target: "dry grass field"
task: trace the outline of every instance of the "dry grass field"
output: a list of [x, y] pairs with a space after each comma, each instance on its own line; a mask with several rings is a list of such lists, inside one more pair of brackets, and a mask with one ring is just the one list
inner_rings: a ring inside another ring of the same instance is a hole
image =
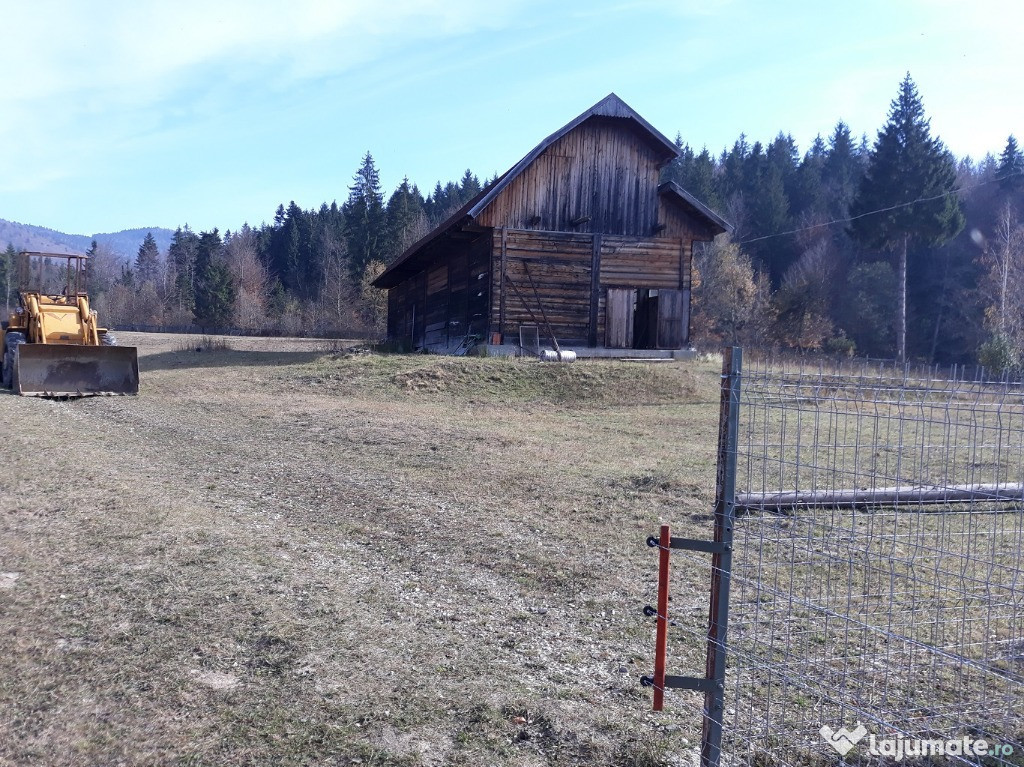
[[[509, 360], [347, 354], [326, 342], [230, 338], [228, 349], [187, 350], [181, 337], [123, 333], [122, 343], [139, 345], [143, 384], [139, 397], [51, 401], [0, 394], [0, 574], [0, 765], [641, 765], [689, 763], [695, 717], [677, 707], [656, 716], [637, 676], [650, 672], [654, 625], [639, 610], [655, 598], [656, 557], [643, 540], [669, 519], [681, 535], [709, 536], [717, 426], [718, 363], [582, 362], [568, 366]], [[675, 563], [673, 612], [695, 626], [706, 619], [707, 560], [694, 556]], [[701, 673], [704, 647], [673, 646], [673, 673]]]

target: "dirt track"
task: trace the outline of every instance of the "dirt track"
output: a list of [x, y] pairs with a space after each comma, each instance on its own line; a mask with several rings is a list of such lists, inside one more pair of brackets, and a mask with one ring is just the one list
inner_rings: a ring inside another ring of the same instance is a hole
[[[323, 342], [231, 339], [231, 351], [178, 351], [180, 337], [123, 334], [122, 342], [140, 345], [143, 390], [138, 397], [54, 402], [0, 394], [0, 436], [9, 450], [0, 483], [0, 764], [682, 764], [699, 721], [690, 709], [654, 716], [636, 677], [649, 671], [653, 629], [638, 610], [653, 599], [654, 558], [642, 541], [664, 517], [706, 535], [713, 479], [715, 366], [584, 363], [572, 370], [548, 370], [522, 363], [329, 355]], [[706, 617], [706, 595], [682, 588], [673, 608], [681, 620], [698, 623]], [[678, 673], [700, 672], [703, 648], [677, 648]], [[701, 583], [704, 562], [678, 569], [677, 584]]]

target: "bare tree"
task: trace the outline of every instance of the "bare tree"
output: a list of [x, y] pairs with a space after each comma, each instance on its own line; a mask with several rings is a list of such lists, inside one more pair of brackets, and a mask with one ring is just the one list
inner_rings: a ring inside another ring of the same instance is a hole
[[988, 300], [986, 315], [990, 330], [1007, 342], [1018, 357], [1024, 358], [1024, 227], [1018, 221], [1013, 207], [1007, 202], [999, 212], [992, 238], [987, 242], [982, 258], [989, 271], [984, 284]]
[[298, 336], [304, 329], [303, 308], [297, 300], [293, 299], [289, 299], [285, 305], [278, 321], [278, 327], [281, 332], [288, 336]]
[[372, 261], [367, 266], [362, 279], [360, 288], [361, 312], [365, 326], [375, 334], [380, 334], [384, 331], [387, 314], [387, 292], [372, 285], [373, 281], [383, 273], [386, 267], [382, 261]]
[[91, 258], [89, 264], [89, 290], [92, 295], [97, 296], [107, 291], [119, 280], [124, 260], [112, 251], [108, 245], [101, 243], [97, 243], [95, 248], [91, 250]]
[[730, 344], [764, 345], [772, 319], [770, 292], [766, 276], [756, 274], [749, 256], [742, 252], [737, 244], [720, 236], [716, 241], [698, 250], [695, 257], [694, 326], [703, 341], [724, 341]]
[[737, 192], [729, 197], [726, 202], [726, 217], [733, 225], [731, 236], [733, 240], [743, 240], [749, 233], [749, 221], [750, 217], [747, 205], [744, 196], [741, 192]]
[[801, 351], [820, 350], [825, 340], [831, 336], [834, 330], [830, 316], [830, 294], [835, 271], [831, 252], [827, 240], [819, 239], [809, 247], [785, 273], [782, 283], [774, 299], [777, 318], [776, 331], [782, 344]]
[[344, 240], [327, 233], [323, 238], [322, 267], [322, 276], [319, 303], [325, 315], [322, 321], [335, 330], [348, 329], [357, 324], [356, 305], [357, 294], [352, 281], [349, 258]]
[[267, 310], [270, 288], [270, 275], [260, 259], [255, 233], [247, 226], [231, 236], [225, 246], [225, 259], [235, 285], [236, 295], [233, 311], [233, 323], [238, 327], [253, 330], [263, 328], [267, 323]]
[[128, 262], [123, 258], [112, 251], [110, 247], [101, 242], [89, 250], [89, 290], [93, 305], [97, 311], [103, 324], [114, 327], [130, 324], [150, 324], [154, 319], [148, 314], [152, 308], [152, 295], [149, 302], [140, 296], [140, 287], [127, 280], [125, 276], [131, 274]]

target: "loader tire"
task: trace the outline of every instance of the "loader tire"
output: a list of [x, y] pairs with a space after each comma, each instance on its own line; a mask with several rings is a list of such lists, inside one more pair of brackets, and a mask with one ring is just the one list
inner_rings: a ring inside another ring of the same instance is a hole
[[13, 384], [14, 360], [17, 345], [25, 343], [25, 337], [23, 333], [14, 331], [12, 332], [7, 332], [4, 337], [4, 345], [2, 363], [2, 385], [6, 388], [12, 388]]
[[106, 332], [99, 335], [99, 341], [101, 346], [117, 346], [118, 342], [116, 337], [113, 333]]

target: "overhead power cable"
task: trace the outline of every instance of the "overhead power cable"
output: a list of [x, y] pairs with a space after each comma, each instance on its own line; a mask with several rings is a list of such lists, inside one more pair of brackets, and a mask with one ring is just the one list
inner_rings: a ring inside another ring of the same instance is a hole
[[858, 219], [903, 208], [923, 202], [927, 202], [974, 189], [1015, 176], [1024, 175], [1024, 171], [1017, 171], [964, 187], [960, 187], [937, 195], [919, 198], [891, 206], [870, 211], [846, 218], [832, 220], [821, 223], [767, 235], [749, 238], [740, 241], [736, 244], [741, 245], [804, 232], [839, 224], [846, 224]]

